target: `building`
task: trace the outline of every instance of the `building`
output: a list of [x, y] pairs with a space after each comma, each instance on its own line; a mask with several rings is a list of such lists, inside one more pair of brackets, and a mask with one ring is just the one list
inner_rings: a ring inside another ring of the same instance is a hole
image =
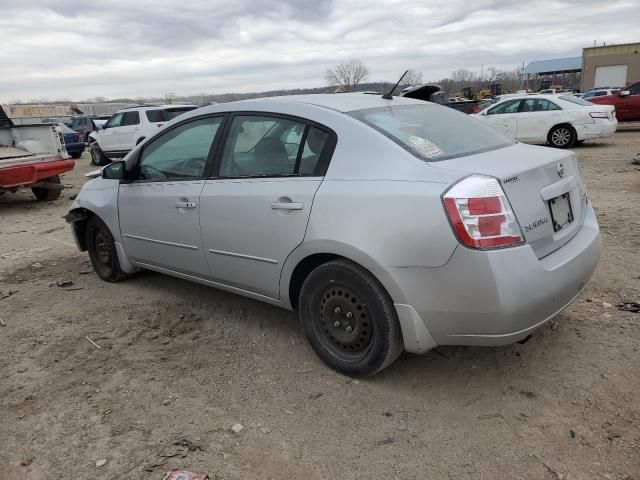
[[584, 48], [582, 60], [582, 91], [600, 87], [623, 87], [636, 81], [640, 80], [640, 43], [623, 44]]
[[561, 86], [572, 90], [580, 88], [580, 79], [582, 67], [582, 57], [570, 57], [568, 58], [554, 59], [548, 60], [532, 61], [522, 70], [523, 86], [528, 89], [538, 90], [555, 86]]

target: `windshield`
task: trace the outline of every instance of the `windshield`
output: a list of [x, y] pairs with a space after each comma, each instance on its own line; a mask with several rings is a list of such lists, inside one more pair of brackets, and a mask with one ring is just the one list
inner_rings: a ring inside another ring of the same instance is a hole
[[375, 108], [350, 112], [349, 115], [374, 128], [419, 158], [432, 162], [479, 153], [512, 145], [514, 141], [498, 132], [475, 118], [446, 107], [426, 103], [422, 105], [406, 105]]
[[570, 95], [566, 95], [564, 96], [560, 96], [559, 98], [565, 101], [580, 105], [587, 106], [593, 106], [593, 103], [591, 103], [587, 101], [577, 97]]

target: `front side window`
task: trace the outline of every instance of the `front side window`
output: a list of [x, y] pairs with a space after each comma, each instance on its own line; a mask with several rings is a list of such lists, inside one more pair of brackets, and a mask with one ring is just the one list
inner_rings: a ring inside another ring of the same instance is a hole
[[220, 177], [270, 176], [280, 176], [295, 175], [297, 159], [306, 125], [300, 122], [286, 119], [264, 116], [236, 116], [233, 120], [224, 149], [220, 165]]
[[125, 112], [123, 119], [122, 125], [124, 126], [135, 125], [139, 124], [140, 122], [139, 112], [135, 111]]
[[203, 177], [210, 150], [221, 122], [221, 117], [214, 117], [197, 120], [181, 125], [166, 132], [144, 148], [142, 152], [139, 167], [138, 180], [151, 181], [182, 180], [197, 179]]
[[108, 121], [106, 123], [104, 127], [105, 129], [107, 128], [111, 128], [120, 126], [123, 118], [124, 113], [123, 115], [122, 111], [121, 113], [117, 113], [110, 117]]
[[520, 100], [510, 100], [512, 101], [507, 101], [492, 108], [487, 111], [487, 115], [497, 114], [501, 114], [516, 113], [520, 104]]
[[638, 83], [636, 84], [630, 88], [629, 87], [630, 95], [640, 95], [640, 83]]
[[434, 162], [488, 151], [512, 145], [514, 141], [500, 133], [488, 125], [472, 117], [449, 108], [426, 103], [422, 104], [390, 106], [353, 111], [349, 115], [361, 121], [386, 136], [417, 157], [428, 162]]

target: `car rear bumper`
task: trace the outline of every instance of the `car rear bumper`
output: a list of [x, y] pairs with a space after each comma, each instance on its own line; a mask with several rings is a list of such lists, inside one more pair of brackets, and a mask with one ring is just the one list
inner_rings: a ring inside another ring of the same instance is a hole
[[606, 120], [598, 120], [593, 124], [581, 125], [578, 129], [578, 139], [581, 140], [592, 138], [606, 137], [613, 134], [617, 129], [618, 124], [617, 120]]
[[528, 245], [491, 251], [478, 251], [459, 246], [447, 264], [439, 268], [427, 268], [385, 269], [398, 289], [394, 299], [402, 327], [406, 350], [421, 353], [436, 345], [502, 345], [519, 341], [570, 305], [584, 287], [595, 269], [601, 252], [601, 243], [598, 224], [590, 204], [583, 225], [578, 233], [564, 246], [539, 260]]

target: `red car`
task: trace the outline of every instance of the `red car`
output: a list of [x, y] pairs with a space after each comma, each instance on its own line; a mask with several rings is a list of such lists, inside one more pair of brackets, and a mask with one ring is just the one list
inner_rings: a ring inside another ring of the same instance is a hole
[[622, 89], [617, 93], [613, 95], [594, 97], [586, 99], [595, 104], [614, 105], [618, 121], [640, 121], [640, 80]]

